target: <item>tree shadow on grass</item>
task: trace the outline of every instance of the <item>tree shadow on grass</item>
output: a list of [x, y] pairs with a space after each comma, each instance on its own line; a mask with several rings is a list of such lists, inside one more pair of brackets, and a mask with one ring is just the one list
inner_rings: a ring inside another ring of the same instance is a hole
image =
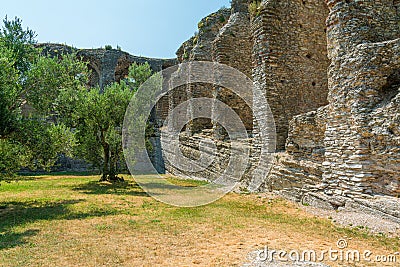
[[139, 196], [148, 197], [149, 195], [141, 189], [139, 185], [132, 181], [127, 181], [114, 183], [102, 182], [93, 181], [89, 181], [78, 186], [72, 189], [72, 190], [81, 192], [87, 194], [107, 194], [124, 195]]
[[68, 172], [69, 171], [59, 172], [53, 172], [38, 171], [34, 172], [21, 172], [17, 175], [19, 179], [30, 180], [39, 179], [43, 177], [50, 176], [48, 177], [61, 176], [69, 176], [73, 177], [88, 176], [92, 176], [99, 175], [99, 173], [98, 172], [90, 171], [80, 171], [82, 172], [77, 171], [73, 172], [74, 171]]
[[43, 177], [50, 177], [48, 178], [57, 177], [77, 177], [94, 176], [98, 175], [98, 172], [94, 172], [86, 171], [84, 172], [24, 172], [18, 173], [18, 175], [14, 180], [6, 181], [1, 181], [4, 183], [11, 183], [17, 181], [17, 182], [26, 181], [31, 181], [43, 179]]
[[62, 200], [64, 201], [48, 202], [43, 203], [39, 201], [23, 202], [11, 201], [13, 202], [2, 202], [0, 206], [0, 250], [22, 245], [27, 243], [26, 238], [34, 235], [38, 233], [39, 229], [29, 229], [22, 232], [15, 227], [24, 226], [27, 224], [39, 221], [66, 220], [81, 219], [91, 217], [97, 217], [117, 214], [119, 212], [115, 210], [100, 209], [90, 210], [90, 212], [75, 212], [70, 210], [69, 206], [85, 201], [83, 200]]
[[29, 229], [23, 232], [9, 232], [1, 234], [0, 235], [0, 250], [5, 249], [21, 246], [28, 243], [26, 239], [27, 238], [35, 235], [40, 231], [37, 229]]

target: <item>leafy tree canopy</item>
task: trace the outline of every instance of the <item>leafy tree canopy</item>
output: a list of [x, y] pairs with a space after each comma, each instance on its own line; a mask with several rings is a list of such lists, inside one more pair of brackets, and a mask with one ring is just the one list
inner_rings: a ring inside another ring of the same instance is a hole
[[115, 181], [121, 179], [117, 177], [120, 167], [124, 164], [122, 144], [122, 128], [126, 110], [132, 98], [140, 85], [152, 75], [151, 69], [148, 63], [140, 65], [133, 63], [129, 70], [128, 78], [118, 83], [116, 82], [107, 86], [102, 90], [96, 87], [84, 91], [80, 91], [79, 100], [74, 102], [68, 102], [72, 105], [68, 108], [73, 111], [73, 124], [77, 129], [76, 135], [78, 140], [78, 153], [80, 157], [84, 158], [99, 168], [102, 172], [102, 176], [101, 180]]
[[0, 180], [12, 179], [16, 172], [23, 167], [49, 169], [55, 162], [59, 153], [70, 154], [74, 145], [74, 137], [69, 128], [59, 122], [58, 117], [68, 111], [60, 108], [61, 99], [67, 99], [66, 92], [85, 90], [84, 86], [87, 79], [87, 69], [85, 63], [80, 61], [73, 55], [65, 55], [61, 58], [52, 58], [42, 54], [40, 50], [34, 48], [36, 34], [31, 29], [23, 29], [21, 20], [17, 18], [9, 21], [6, 17], [3, 21], [3, 26], [0, 32], [0, 172]]

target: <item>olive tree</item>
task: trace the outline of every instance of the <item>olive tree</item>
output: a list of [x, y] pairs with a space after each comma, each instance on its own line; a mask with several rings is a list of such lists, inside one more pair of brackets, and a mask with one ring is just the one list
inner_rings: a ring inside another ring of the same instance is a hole
[[[28, 29], [23, 29], [21, 19], [9, 20], [5, 17], [0, 34], [0, 180], [6, 180], [13, 179], [17, 171], [24, 167], [49, 169], [56, 161], [60, 153], [71, 154], [75, 141], [71, 130], [57, 119], [65, 113], [61, 107], [61, 103], [66, 103], [67, 95], [74, 91], [82, 91], [86, 90], [84, 86], [87, 77], [87, 66], [72, 55], [65, 55], [61, 58], [54, 58], [42, 55], [41, 51], [34, 47], [36, 34]], [[28, 106], [33, 108], [34, 112], [27, 114], [23, 114], [23, 109]]]
[[76, 131], [76, 137], [78, 141], [78, 155], [98, 167], [102, 173], [100, 181], [118, 181], [122, 179], [117, 176], [120, 164], [124, 164], [122, 144], [122, 130], [125, 113], [128, 106], [131, 100], [141, 83], [147, 80], [152, 74], [150, 66], [146, 63], [141, 65], [134, 63], [129, 70], [128, 79], [106, 86], [102, 91], [98, 86], [85, 91], [80, 91], [76, 105], [70, 108], [75, 111], [72, 117], [75, 123]]

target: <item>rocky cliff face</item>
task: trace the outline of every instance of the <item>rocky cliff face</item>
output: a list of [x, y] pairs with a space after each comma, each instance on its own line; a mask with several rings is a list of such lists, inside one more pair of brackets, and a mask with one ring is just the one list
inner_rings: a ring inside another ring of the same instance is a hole
[[[400, 187], [399, 174], [400, 159], [399, 138], [400, 36], [400, 1], [386, 0], [379, 1], [333, 0], [281, 0], [257, 1], [233, 0], [231, 10], [222, 9], [199, 22], [199, 34], [184, 43], [177, 53], [179, 62], [190, 60], [205, 60], [223, 63], [238, 69], [252, 78], [256, 87], [260, 89], [268, 100], [276, 124], [277, 136], [276, 162], [269, 174], [263, 177], [264, 183], [258, 190], [270, 190], [277, 191], [289, 198], [331, 208], [346, 207], [366, 210], [398, 220]], [[203, 96], [215, 98], [225, 103], [235, 110], [245, 124], [252, 146], [251, 163], [243, 180], [243, 186], [250, 188], [247, 180], [253, 168], [260, 164], [258, 142], [259, 129], [253, 117], [266, 111], [255, 96], [252, 108], [248, 106], [242, 100], [227, 89], [204, 85], [190, 85], [173, 90], [164, 102], [170, 110], [187, 99]], [[188, 124], [181, 137], [181, 148], [187, 156], [195, 158], [198, 151], [198, 138], [203, 137], [211, 138], [218, 144], [218, 160], [205, 171], [193, 175], [202, 178], [208, 178], [218, 174], [225, 165], [230, 148], [223, 129], [207, 120], [197, 120]], [[166, 163], [167, 171], [174, 174], [186, 176], [187, 174]]]

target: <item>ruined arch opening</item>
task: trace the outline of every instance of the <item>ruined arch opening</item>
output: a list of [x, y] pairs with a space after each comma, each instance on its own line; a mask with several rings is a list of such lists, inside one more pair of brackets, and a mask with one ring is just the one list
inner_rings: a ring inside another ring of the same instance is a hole
[[100, 73], [98, 69], [95, 65], [89, 64], [88, 65], [88, 70], [90, 74], [89, 75], [89, 86], [92, 87], [98, 86], [100, 82]]
[[115, 81], [118, 82], [127, 77], [129, 72], [129, 66], [133, 63], [130, 61], [125, 57], [122, 57], [118, 59], [117, 64], [115, 68]]

